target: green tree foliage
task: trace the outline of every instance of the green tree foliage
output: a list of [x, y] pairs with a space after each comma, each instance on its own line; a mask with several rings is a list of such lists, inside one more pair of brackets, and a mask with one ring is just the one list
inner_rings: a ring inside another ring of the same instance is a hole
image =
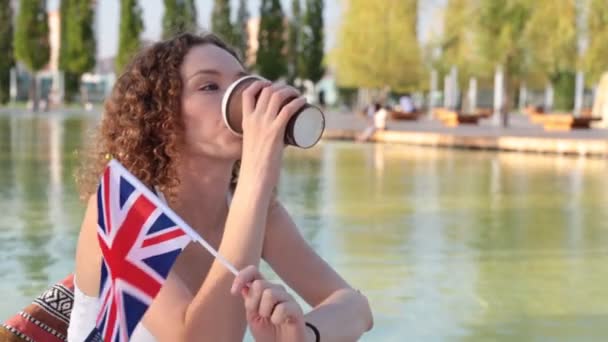
[[287, 41], [287, 51], [288, 73], [288, 83], [293, 84], [295, 79], [302, 76], [300, 64], [300, 60], [304, 56], [300, 54], [302, 49], [301, 44], [301, 31], [302, 25], [301, 0], [292, 0], [292, 17], [289, 23], [289, 37]]
[[258, 36], [259, 45], [256, 60], [256, 66], [258, 71], [262, 76], [271, 80], [276, 80], [287, 75], [287, 57], [284, 50], [285, 44], [285, 40], [284, 33], [285, 29], [284, 20], [284, 15], [281, 7], [280, 0], [262, 0], [260, 12], [261, 21]]
[[[67, 101], [71, 101], [75, 93], [78, 91], [79, 81], [77, 76], [71, 72], [67, 70], [67, 61], [66, 48], [68, 44], [67, 39], [67, 24], [69, 20], [62, 19], [60, 22], [60, 44], [59, 67], [64, 73], [64, 86], [65, 98]], [[60, 5], [60, 18], [69, 18], [71, 10], [71, 0], [61, 0]]]
[[17, 18], [14, 40], [14, 48], [15, 58], [23, 64], [31, 73], [30, 92], [30, 98], [33, 102], [33, 110], [38, 111], [38, 88], [36, 79], [36, 73], [40, 70], [48, 63], [49, 59], [50, 51], [48, 31], [48, 22], [45, 2], [37, 0], [22, 0]]
[[526, 52], [526, 41], [524, 37], [527, 23], [531, 13], [530, 5], [532, 2], [524, 0], [496, 1], [492, 0], [479, 0], [476, 9], [477, 16], [476, 35], [477, 54], [480, 59], [478, 66], [486, 75], [492, 75], [497, 65], [502, 68], [504, 75], [504, 90], [505, 106], [502, 110], [503, 125], [508, 126], [509, 111], [514, 102], [514, 93], [528, 70], [529, 65]]
[[163, 28], [163, 34], [162, 32], [163, 39], [169, 38], [176, 34], [184, 32], [195, 32], [197, 28], [197, 24], [196, 7], [193, 0], [164, 0], [165, 9], [162, 22]]
[[123, 69], [140, 47], [140, 35], [144, 28], [142, 17], [142, 12], [136, 0], [120, 0], [120, 20], [119, 43], [118, 52], [115, 63], [115, 68], [117, 72], [122, 72]]
[[10, 69], [14, 66], [13, 45], [13, 23], [12, 8], [10, 4], [11, 0], [0, 0], [0, 49], [3, 53], [4, 57], [0, 59], [0, 104], [6, 103], [9, 99], [10, 77]]
[[574, 78], [577, 61], [577, 11], [574, 0], [552, 0], [550, 1], [536, 1], [531, 4], [531, 14], [527, 22], [523, 37], [526, 48], [526, 57], [530, 64], [528, 73], [542, 76], [544, 83], [550, 82], [554, 85], [555, 93], [555, 107], [561, 109], [572, 109], [574, 102]]
[[479, 70], [476, 66], [476, 54], [474, 41], [475, 27], [470, 23], [475, 14], [474, 2], [471, 0], [448, 0], [444, 17], [444, 33], [440, 41], [441, 58], [439, 65], [440, 72], [445, 74], [449, 72], [452, 66], [458, 67], [459, 85], [460, 89], [464, 89], [470, 77], [480, 75]]
[[231, 15], [231, 11], [230, 0], [215, 0], [213, 8], [211, 22], [212, 20], [212, 31], [228, 43], [232, 45], [235, 39], [234, 34], [235, 30], [232, 25], [230, 17]]
[[531, 14], [527, 22], [523, 37], [526, 50], [533, 67], [542, 70], [550, 79], [560, 72], [574, 70], [577, 58], [577, 41], [576, 10], [574, 0], [552, 0], [550, 1], [537, 1], [532, 3]]
[[343, 87], [383, 88], [387, 86], [397, 92], [417, 90], [422, 80], [423, 73], [419, 43], [417, 39], [416, 29], [417, 15], [417, 0], [388, 0], [384, 1], [350, 0], [339, 31], [338, 44], [331, 56], [331, 62], [335, 66], [338, 84]]
[[526, 71], [525, 54], [526, 45], [523, 36], [531, 12], [527, 0], [500, 1], [486, 0], [479, 0], [477, 11], [477, 24], [476, 28], [477, 46], [477, 52], [481, 59], [485, 73], [492, 74], [497, 65], [501, 65], [507, 77], [514, 79], [521, 76]]
[[48, 63], [50, 52], [48, 34], [49, 36], [48, 22], [46, 8], [44, 2], [37, 0], [22, 0], [17, 18], [14, 40], [14, 50], [16, 59], [22, 63], [31, 72], [36, 72], [42, 69]]
[[554, 101], [553, 106], [556, 110], [567, 111], [572, 111], [574, 107], [575, 88], [576, 80], [576, 72], [571, 70], [563, 70], [551, 75], [551, 80], [554, 90]]
[[61, 13], [61, 18], [70, 18], [61, 20], [61, 38], [59, 62], [59, 67], [65, 72], [66, 96], [70, 99], [79, 87], [79, 82], [81, 75], [93, 69], [95, 65], [96, 44], [93, 27], [94, 10], [89, 0], [62, 0], [60, 9]]
[[323, 76], [325, 72], [323, 64], [324, 52], [324, 37], [323, 30], [324, 26], [323, 15], [323, 10], [324, 4], [323, 0], [306, 0], [306, 12], [304, 18], [304, 25], [302, 28], [301, 41], [302, 49], [300, 53], [301, 57], [301, 69], [303, 78], [311, 80], [315, 83], [319, 81]]
[[247, 53], [249, 48], [248, 43], [249, 36], [248, 35], [248, 28], [247, 26], [249, 18], [249, 14], [245, 0], [240, 0], [235, 24], [234, 25], [234, 41], [233, 43], [239, 54], [243, 60], [243, 62], [247, 63]]
[[187, 28], [192, 31], [196, 31], [198, 27], [197, 21], [198, 19], [197, 12], [197, 8], [195, 4], [195, 0], [186, 0], [186, 13], [185, 17], [186, 17]]
[[583, 66], [586, 73], [586, 79], [592, 84], [598, 82], [602, 74], [608, 71], [608, 2], [605, 0], [590, 0], [588, 14], [588, 38], [589, 44], [583, 60]]

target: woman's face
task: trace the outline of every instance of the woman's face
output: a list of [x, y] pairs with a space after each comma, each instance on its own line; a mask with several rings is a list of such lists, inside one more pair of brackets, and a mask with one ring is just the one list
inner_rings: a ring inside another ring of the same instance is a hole
[[247, 74], [238, 60], [225, 50], [212, 44], [205, 44], [192, 47], [185, 57], [180, 69], [183, 86], [181, 101], [181, 108], [185, 131], [185, 140], [187, 152], [197, 155], [203, 154], [208, 157], [235, 160], [241, 157], [242, 145], [242, 140], [230, 132], [223, 122], [221, 111], [221, 103], [223, 94], [231, 83]]

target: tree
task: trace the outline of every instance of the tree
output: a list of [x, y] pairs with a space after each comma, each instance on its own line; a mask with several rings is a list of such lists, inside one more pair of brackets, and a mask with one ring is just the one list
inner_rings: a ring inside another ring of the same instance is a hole
[[289, 23], [289, 38], [287, 42], [288, 46], [287, 56], [288, 68], [288, 83], [293, 84], [296, 78], [302, 76], [300, 65], [304, 64], [299, 60], [304, 57], [300, 54], [302, 50], [301, 45], [301, 39], [302, 17], [300, 0], [292, 0], [292, 17]]
[[526, 58], [526, 46], [524, 36], [526, 25], [530, 16], [530, 1], [522, 0], [499, 1], [489, 0], [478, 0], [476, 11], [477, 15], [476, 32], [477, 55], [481, 58], [477, 68], [489, 75], [499, 66], [502, 68], [505, 81], [504, 93], [505, 103], [501, 111], [503, 125], [508, 126], [508, 114], [514, 98], [514, 91], [526, 73], [529, 64]]
[[577, 14], [575, 2], [571, 0], [553, 0], [531, 2], [531, 13], [526, 25], [523, 36], [526, 54], [530, 64], [530, 70], [543, 75], [546, 82], [550, 82], [554, 87], [556, 95], [555, 102], [555, 107], [562, 109], [572, 109], [574, 104], [574, 89], [576, 65], [578, 57], [577, 44]]
[[225, 41], [231, 45], [233, 45], [235, 40], [234, 35], [235, 30], [233, 28], [230, 18], [231, 13], [230, 0], [215, 0], [211, 18], [212, 24], [212, 31], [221, 38]]
[[439, 72], [448, 73], [452, 66], [458, 67], [458, 81], [460, 89], [464, 89], [469, 78], [473, 76], [480, 76], [475, 60], [476, 54], [474, 43], [475, 27], [470, 22], [474, 14], [475, 7], [472, 0], [448, 0], [444, 17], [444, 23], [443, 34], [440, 40], [439, 46], [441, 51], [441, 56], [439, 64]]
[[123, 69], [140, 47], [140, 35], [144, 28], [143, 24], [141, 8], [138, 5], [137, 0], [120, 0], [120, 20], [119, 43], [118, 53], [116, 58], [115, 65], [117, 72], [121, 72]]
[[4, 57], [0, 59], [0, 104], [6, 103], [9, 99], [10, 77], [10, 71], [14, 64], [13, 47], [13, 23], [12, 8], [10, 4], [11, 0], [0, 0], [0, 51], [3, 51]]
[[590, 0], [589, 6], [587, 23], [588, 27], [588, 46], [583, 61], [583, 67], [586, 74], [586, 78], [590, 84], [594, 84], [598, 82], [603, 73], [608, 72], [608, 3], [604, 0]]
[[38, 108], [37, 80], [36, 73], [44, 67], [48, 63], [50, 51], [48, 35], [48, 25], [46, 7], [44, 2], [37, 0], [21, 0], [20, 5], [14, 39], [14, 48], [15, 58], [23, 64], [27, 68], [31, 75], [30, 90], [30, 98], [33, 102], [33, 110], [37, 112]]
[[262, 76], [271, 80], [276, 80], [286, 75], [287, 71], [287, 61], [284, 49], [285, 44], [284, 35], [285, 28], [284, 21], [284, 15], [279, 0], [262, 0], [260, 12], [261, 21], [258, 36], [259, 45], [256, 59], [257, 69]]
[[192, 32], [196, 32], [198, 28], [197, 20], [198, 20], [196, 4], [195, 6], [195, 0], [185, 0], [185, 16], [186, 30]]
[[163, 31], [162, 35], [164, 39], [169, 38], [176, 34], [184, 32], [191, 32], [195, 31], [197, 27], [196, 18], [196, 8], [193, 0], [164, 0], [165, 11], [163, 17]]
[[249, 47], [248, 42], [249, 38], [248, 27], [249, 13], [246, 4], [246, 0], [240, 0], [237, 15], [236, 21], [234, 25], [234, 46], [237, 50], [242, 59], [245, 64], [247, 63], [247, 54]]
[[308, 79], [316, 83], [324, 76], [325, 71], [322, 63], [324, 58], [323, 11], [324, 4], [322, 0], [307, 0], [306, 5], [306, 13], [304, 17], [304, 24], [301, 37], [302, 50], [300, 54], [303, 58], [301, 59], [302, 63], [301, 69], [303, 78]]
[[391, 0], [383, 1], [351, 0], [346, 11], [339, 33], [337, 46], [330, 55], [331, 63], [335, 66], [338, 86], [353, 88], [359, 87], [377, 89], [388, 87], [394, 91], [402, 92], [416, 90], [422, 80], [423, 70], [421, 62], [420, 49], [416, 33], [417, 11], [417, 0]]
[[[96, 43], [92, 26], [94, 15], [93, 8], [90, 0], [62, 0], [60, 9], [61, 13], [61, 18], [69, 18], [69, 20], [61, 20], [61, 37], [59, 66], [65, 72], [66, 94], [69, 99], [79, 87], [81, 75], [94, 68], [95, 64]], [[86, 94], [84, 87], [80, 87], [82, 101], [86, 102]]]
[[[64, 19], [60, 21], [60, 41], [59, 64], [59, 68], [64, 72], [64, 94], [66, 100], [71, 101], [72, 97], [78, 90], [78, 79], [76, 75], [67, 70], [67, 59], [66, 48], [68, 44], [67, 39], [67, 24], [71, 21]], [[60, 3], [60, 18], [69, 18], [72, 11], [70, 7], [71, 1], [69, 0], [62, 0]]]

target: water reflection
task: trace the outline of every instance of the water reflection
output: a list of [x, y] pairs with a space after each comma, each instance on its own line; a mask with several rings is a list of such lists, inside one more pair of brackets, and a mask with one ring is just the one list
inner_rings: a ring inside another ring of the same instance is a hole
[[[0, 282], [4, 294], [11, 300], [2, 312], [2, 318], [24, 304], [49, 284], [66, 275], [72, 269], [75, 234], [83, 209], [76, 199], [73, 177], [74, 165], [66, 156], [66, 148], [76, 148], [73, 144], [64, 143], [65, 130], [68, 126], [63, 116], [24, 116], [0, 117], [0, 173], [0, 208], [5, 216], [0, 225]], [[82, 122], [83, 118], [78, 118], [77, 122]]]
[[[427, 149], [402, 146], [334, 144], [319, 147], [323, 181], [321, 215], [326, 224], [323, 235], [329, 243], [321, 245], [320, 252], [356, 286], [363, 287], [370, 296], [380, 322], [377, 329], [368, 336], [368, 340], [486, 340], [571, 339], [575, 336], [601, 336], [589, 328], [604, 331], [608, 303], [598, 291], [607, 272], [597, 268], [605, 262], [606, 253], [602, 247], [607, 234], [601, 225], [607, 214], [599, 208], [606, 199], [605, 161], [562, 157]], [[554, 330], [552, 325], [566, 325], [569, 333], [560, 335], [562, 329]], [[297, 160], [301, 155], [295, 150], [289, 160]]]
[[[310, 150], [288, 149], [277, 194], [315, 249], [356, 287], [368, 293], [376, 315], [376, 329], [363, 339], [369, 341], [436, 340], [484, 341], [491, 340], [574, 340], [597, 339], [608, 334], [608, 301], [603, 294], [608, 275], [607, 231], [604, 227], [608, 214], [603, 207], [608, 201], [607, 161], [550, 156], [462, 151], [371, 144], [323, 143]], [[95, 118], [80, 116], [0, 117], [0, 210], [6, 215], [0, 222], [0, 289], [10, 300], [0, 308], [0, 320], [26, 303], [47, 284], [62, 277], [72, 269], [75, 240], [83, 210], [76, 193], [74, 173], [79, 160], [74, 151], [87, 141], [86, 131], [95, 124]]]
[[16, 178], [16, 198], [23, 200], [18, 205], [18, 216], [21, 220], [21, 224], [17, 227], [21, 235], [20, 239], [23, 243], [17, 252], [17, 259], [21, 264], [21, 271], [25, 281], [19, 285], [22, 294], [31, 296], [36, 294], [38, 288], [49, 283], [49, 279], [46, 268], [51, 260], [48, 251], [48, 242], [52, 232], [48, 212], [48, 191], [50, 174], [49, 169], [50, 161], [48, 151], [44, 149], [49, 145], [49, 122], [35, 118], [30, 121], [18, 122], [16, 131], [18, 142], [15, 147], [17, 157], [14, 165]]
[[294, 219], [299, 227], [309, 227], [304, 233], [305, 238], [315, 246], [318, 242], [319, 234], [322, 223], [318, 214], [320, 210], [320, 190], [322, 186], [320, 174], [321, 169], [320, 165], [321, 161], [317, 157], [316, 153], [302, 153], [296, 158], [286, 157], [287, 161], [278, 188], [278, 193], [280, 198], [288, 198], [293, 199], [287, 203], [288, 209], [300, 213]]

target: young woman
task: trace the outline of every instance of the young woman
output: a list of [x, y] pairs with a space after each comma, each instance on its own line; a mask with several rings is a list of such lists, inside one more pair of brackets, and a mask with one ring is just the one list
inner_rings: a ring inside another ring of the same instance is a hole
[[[317, 332], [321, 341], [354, 341], [372, 327], [372, 315], [366, 298], [352, 288], [314, 252], [302, 237], [290, 216], [274, 194], [279, 175], [284, 145], [283, 136], [287, 120], [306, 102], [292, 87], [259, 81], [249, 86], [243, 96], [243, 138], [236, 137], [224, 126], [220, 111], [221, 98], [229, 84], [247, 72], [236, 54], [214, 35], [182, 34], [172, 39], [154, 44], [137, 55], [118, 80], [106, 105], [99, 131], [93, 142], [96, 148], [80, 177], [84, 193], [89, 199], [77, 246], [75, 280], [75, 302], [68, 331], [69, 341], [82, 341], [92, 329], [99, 306], [97, 298], [100, 280], [101, 254], [96, 235], [97, 208], [93, 193], [108, 155], [114, 157], [137, 177], [167, 200], [169, 206], [241, 271], [236, 278], [201, 246], [191, 244], [180, 254], [165, 284], [133, 333], [132, 341], [242, 341], [247, 324], [256, 341], [315, 341]], [[263, 257], [277, 274], [314, 309], [305, 314], [290, 294], [281, 286], [266, 281], [256, 268]], [[284, 105], [284, 99], [297, 97]]]

